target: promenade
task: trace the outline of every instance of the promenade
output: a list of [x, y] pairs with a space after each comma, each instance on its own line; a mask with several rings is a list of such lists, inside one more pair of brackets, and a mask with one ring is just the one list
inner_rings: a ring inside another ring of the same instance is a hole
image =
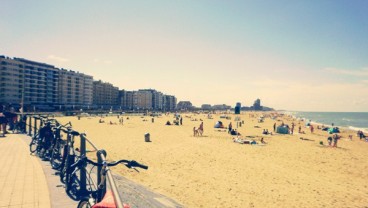
[[43, 169], [37, 157], [30, 155], [28, 145], [22, 137], [26, 135], [7, 134], [6, 137], [0, 137], [0, 150], [1, 154], [0, 161], [0, 207], [3, 208], [7, 207], [41, 208], [47, 208], [51, 207], [49, 190]]
[[[0, 152], [4, 154], [0, 158], [0, 164], [2, 168], [0, 170], [0, 208], [10, 208], [14, 207], [21, 208], [50, 208], [77, 207], [78, 201], [74, 201], [67, 196], [63, 185], [48, 161], [42, 161], [36, 156], [30, 154], [29, 147], [30, 137], [23, 134], [6, 134], [6, 137], [0, 137]], [[138, 184], [132, 182], [121, 176], [115, 175], [114, 177], [118, 186], [120, 195], [124, 197], [124, 202], [130, 203], [131, 207], [172, 208], [178, 208], [183, 206], [172, 200], [160, 194], [153, 192]]]

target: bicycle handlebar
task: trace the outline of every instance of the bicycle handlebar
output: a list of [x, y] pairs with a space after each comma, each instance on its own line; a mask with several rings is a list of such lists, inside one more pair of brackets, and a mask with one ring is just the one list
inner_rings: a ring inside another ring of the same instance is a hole
[[108, 167], [115, 166], [121, 163], [124, 163], [126, 167], [131, 168], [137, 167], [140, 168], [144, 169], [148, 169], [148, 166], [141, 164], [133, 160], [129, 161], [130, 160], [120, 160], [115, 162], [107, 163], [97, 163], [86, 158], [87, 162], [95, 166], [102, 166], [107, 165]]

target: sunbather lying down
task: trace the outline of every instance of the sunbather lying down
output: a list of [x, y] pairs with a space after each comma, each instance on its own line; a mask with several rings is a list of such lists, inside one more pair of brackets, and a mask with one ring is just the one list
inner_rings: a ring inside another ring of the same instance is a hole
[[234, 139], [233, 137], [233, 142], [243, 144], [253, 144], [251, 145], [256, 144], [258, 143], [254, 140], [247, 140], [235, 137]]

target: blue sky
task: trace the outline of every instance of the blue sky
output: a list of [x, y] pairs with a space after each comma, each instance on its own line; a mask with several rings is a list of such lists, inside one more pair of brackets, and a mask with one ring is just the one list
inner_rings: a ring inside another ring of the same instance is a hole
[[349, 0], [270, 1], [86, 1], [23, 1], [3, 1], [0, 10], [0, 54], [12, 57], [20, 57], [52, 64], [59, 67], [80, 71], [113, 84], [123, 89], [132, 90], [143, 88], [152, 88], [177, 96], [178, 100], [189, 100], [198, 106], [205, 103], [235, 105], [239, 100], [244, 105], [251, 105], [256, 98], [261, 98], [262, 104], [280, 109], [315, 111], [368, 111], [368, 1]]

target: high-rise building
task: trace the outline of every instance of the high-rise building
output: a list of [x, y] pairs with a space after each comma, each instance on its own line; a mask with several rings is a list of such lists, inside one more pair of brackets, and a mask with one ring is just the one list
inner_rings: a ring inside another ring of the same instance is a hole
[[58, 102], [58, 91], [59, 87], [58, 82], [59, 76], [58, 69], [51, 65], [32, 61], [20, 58], [14, 58], [12, 59], [4, 56], [0, 56], [0, 102], [10, 104], [20, 104], [22, 103], [27, 106], [32, 106], [48, 108]]
[[92, 104], [93, 96], [93, 77], [85, 74], [73, 71], [69, 71], [62, 68], [59, 72], [59, 104], [67, 107], [74, 106], [84, 106]]
[[237, 104], [236, 102], [235, 110], [235, 114], [240, 114], [241, 107], [241, 103], [239, 101]]
[[257, 111], [262, 110], [261, 101], [260, 99], [256, 99], [254, 102], [253, 106], [253, 110]]
[[168, 111], [172, 111], [176, 110], [176, 108], [177, 100], [175, 96], [168, 95], [164, 95], [163, 98], [163, 110]]
[[152, 101], [153, 101], [152, 97], [153, 94], [151, 90], [139, 90], [137, 93], [138, 98], [137, 99], [137, 106], [135, 106], [139, 109], [142, 109], [149, 110], [153, 108], [153, 104]]
[[120, 104], [119, 99], [119, 91], [118, 87], [113, 86], [112, 84], [103, 82], [101, 80], [97, 81], [93, 81], [93, 104], [99, 106], [117, 106]]

